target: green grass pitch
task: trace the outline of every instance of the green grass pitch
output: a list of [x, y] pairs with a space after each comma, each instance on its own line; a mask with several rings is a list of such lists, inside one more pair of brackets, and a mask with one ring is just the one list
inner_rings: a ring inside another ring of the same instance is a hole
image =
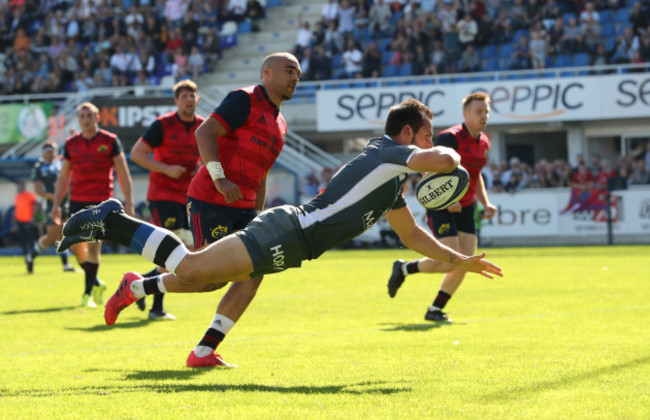
[[[299, 268], [266, 278], [250, 308], [218, 349], [227, 361], [240, 365], [239, 369], [186, 369], [185, 359], [207, 328], [224, 289], [208, 294], [167, 295], [166, 307], [178, 320], [150, 322], [134, 305], [123, 312], [114, 328], [103, 325], [103, 309], [79, 309], [83, 274], [63, 273], [57, 257], [39, 257], [33, 275], [27, 275], [22, 259], [2, 257], [0, 286], [0, 419], [74, 418], [97, 419], [314, 419], [392, 418], [397, 419], [541, 419], [646, 419], [650, 418], [650, 246], [600, 247], [488, 249], [488, 258], [502, 267], [506, 277], [492, 280], [470, 274], [446, 308], [454, 323], [440, 326], [423, 321], [423, 314], [437, 292], [441, 275], [411, 275], [393, 300], [387, 296], [386, 283], [394, 258], [415, 258], [409, 250], [333, 251]], [[124, 271], [148, 271], [152, 265], [137, 255], [104, 256], [99, 275], [109, 286], [106, 298], [114, 291]]]

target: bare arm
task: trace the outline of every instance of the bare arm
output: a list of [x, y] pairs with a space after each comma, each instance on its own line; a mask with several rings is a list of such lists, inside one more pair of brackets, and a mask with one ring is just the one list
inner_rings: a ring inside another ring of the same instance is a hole
[[[195, 135], [200, 154], [203, 161], [206, 165], [210, 162], [218, 162], [219, 160], [217, 139], [227, 134], [227, 129], [216, 119], [210, 116], [195, 130]], [[228, 174], [226, 173], [224, 178], [214, 180], [217, 191], [223, 195], [227, 203], [233, 202], [242, 198], [242, 194], [239, 186], [231, 182], [227, 178]]]
[[164, 174], [171, 178], [176, 179], [180, 177], [186, 170], [183, 166], [177, 165], [171, 165], [155, 159], [150, 154], [154, 151], [141, 137], [132, 148], [131, 153], [131, 160], [144, 168], [154, 172], [156, 172]]
[[42, 181], [34, 181], [34, 188], [36, 195], [37, 195], [42, 198], [52, 201], [54, 200], [54, 194], [46, 191], [44, 185]]
[[461, 267], [466, 270], [477, 273], [492, 279], [494, 275], [502, 276], [501, 268], [492, 263], [483, 259], [485, 253], [473, 256], [466, 256], [455, 251], [439, 242], [429, 233], [417, 225], [413, 216], [407, 206], [400, 209], [392, 210], [386, 214], [386, 218], [394, 230], [406, 246], [424, 256]]
[[129, 215], [134, 216], [134, 207], [132, 189], [132, 181], [124, 153], [121, 153], [113, 158], [113, 163], [125, 200], [125, 212]]
[[57, 179], [53, 200], [53, 206], [51, 216], [55, 222], [60, 223], [61, 221], [61, 204], [68, 190], [69, 184], [72, 174], [70, 161], [63, 159], [62, 167]]
[[484, 218], [488, 219], [492, 218], [496, 214], [497, 208], [489, 201], [483, 177], [479, 172], [476, 188], [476, 197], [479, 202], [483, 205], [484, 211]]
[[409, 161], [407, 165], [410, 169], [419, 172], [449, 172], [455, 169], [460, 163], [460, 157], [456, 151], [448, 147], [442, 146], [437, 146], [427, 149], [421, 149], [415, 152]]

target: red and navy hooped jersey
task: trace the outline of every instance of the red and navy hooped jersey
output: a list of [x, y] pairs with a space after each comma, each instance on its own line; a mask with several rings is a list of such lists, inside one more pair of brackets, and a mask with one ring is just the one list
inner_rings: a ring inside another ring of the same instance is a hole
[[470, 181], [468, 189], [466, 193], [460, 201], [461, 207], [466, 207], [470, 205], [474, 202], [477, 180], [481, 175], [481, 171], [487, 162], [490, 143], [488, 136], [484, 133], [480, 133], [479, 138], [473, 138], [467, 130], [464, 124], [457, 124], [441, 132], [438, 137], [435, 143], [436, 146], [440, 145], [452, 148], [458, 152], [461, 158], [461, 165], [466, 168], [470, 176]]
[[256, 195], [261, 186], [261, 181], [266, 175], [282, 150], [287, 132], [287, 124], [279, 109], [271, 102], [262, 86], [258, 85], [244, 88], [231, 92], [211, 115], [227, 128], [227, 135], [217, 138], [219, 160], [223, 167], [227, 179], [240, 187], [243, 198], [235, 202], [227, 203], [222, 195], [217, 190], [205, 166], [200, 169], [190, 184], [188, 196], [207, 202], [230, 207], [251, 209], [255, 207]]
[[183, 122], [176, 111], [172, 111], [157, 118], [143, 135], [142, 140], [153, 149], [154, 159], [170, 165], [179, 165], [185, 167], [185, 173], [178, 178], [171, 178], [162, 173], [151, 171], [149, 178], [147, 197], [148, 201], [171, 201], [185, 205], [187, 192], [191, 181], [195, 173], [200, 156], [194, 133], [204, 119], [196, 114], [194, 121], [190, 122]]
[[81, 202], [101, 202], [113, 196], [113, 158], [122, 153], [122, 146], [116, 135], [107, 131], [100, 129], [91, 139], [84, 138], [80, 132], [67, 139], [64, 148], [64, 159], [70, 162], [72, 174], [72, 180], [70, 190], [70, 200]]

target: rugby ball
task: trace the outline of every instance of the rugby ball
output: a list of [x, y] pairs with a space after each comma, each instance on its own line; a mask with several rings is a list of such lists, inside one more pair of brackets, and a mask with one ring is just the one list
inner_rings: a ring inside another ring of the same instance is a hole
[[421, 179], [416, 188], [416, 196], [418, 201], [423, 207], [433, 210], [442, 210], [459, 201], [465, 194], [469, 186], [469, 174], [466, 169], [459, 165], [456, 169], [448, 173], [429, 173]]

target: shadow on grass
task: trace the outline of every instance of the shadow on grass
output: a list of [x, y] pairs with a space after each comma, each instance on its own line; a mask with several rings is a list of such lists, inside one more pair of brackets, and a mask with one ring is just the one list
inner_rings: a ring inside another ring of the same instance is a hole
[[600, 376], [613, 373], [636, 366], [650, 363], [650, 355], [625, 362], [602, 367], [552, 380], [531, 383], [527, 385], [506, 389], [485, 395], [484, 399], [488, 402], [515, 400], [544, 391], [570, 387], [573, 384], [584, 381], [593, 380]]
[[435, 323], [417, 324], [395, 323], [387, 323], [379, 324], [386, 326], [380, 328], [380, 331], [408, 331], [419, 332], [426, 331], [443, 327], [447, 327], [457, 325], [463, 325], [463, 323], [441, 322]]
[[32, 309], [16, 310], [10, 311], [0, 312], [0, 315], [13, 315], [34, 314], [49, 313], [65, 311], [77, 309], [80, 307], [78, 306], [67, 306], [65, 307], [41, 308], [36, 309]]
[[[317, 395], [321, 394], [382, 395], [411, 392], [413, 388], [403, 387], [387, 386], [385, 382], [364, 382], [340, 385], [295, 385], [291, 386], [265, 385], [256, 383], [232, 384], [204, 384], [184, 383], [170, 384], [164, 381], [171, 379], [188, 380], [200, 374], [212, 372], [216, 369], [190, 369], [185, 370], [175, 370], [145, 371], [127, 374], [124, 379], [126, 384], [121, 386], [94, 386], [72, 387], [57, 389], [42, 389], [16, 390], [0, 389], [0, 394], [4, 397], [31, 397], [36, 398], [58, 396], [83, 395], [106, 395], [139, 392], [177, 393], [186, 392], [242, 392]], [[157, 384], [156, 380], [160, 380], [161, 384]], [[136, 382], [141, 380], [141, 384]]]
[[90, 327], [85, 328], [77, 327], [65, 327], [66, 330], [75, 331], [97, 332], [101, 332], [109, 330], [122, 329], [127, 329], [138, 328], [142, 327], [151, 323], [152, 321], [145, 319], [134, 321], [121, 323], [110, 326], [104, 324], [100, 324]]

